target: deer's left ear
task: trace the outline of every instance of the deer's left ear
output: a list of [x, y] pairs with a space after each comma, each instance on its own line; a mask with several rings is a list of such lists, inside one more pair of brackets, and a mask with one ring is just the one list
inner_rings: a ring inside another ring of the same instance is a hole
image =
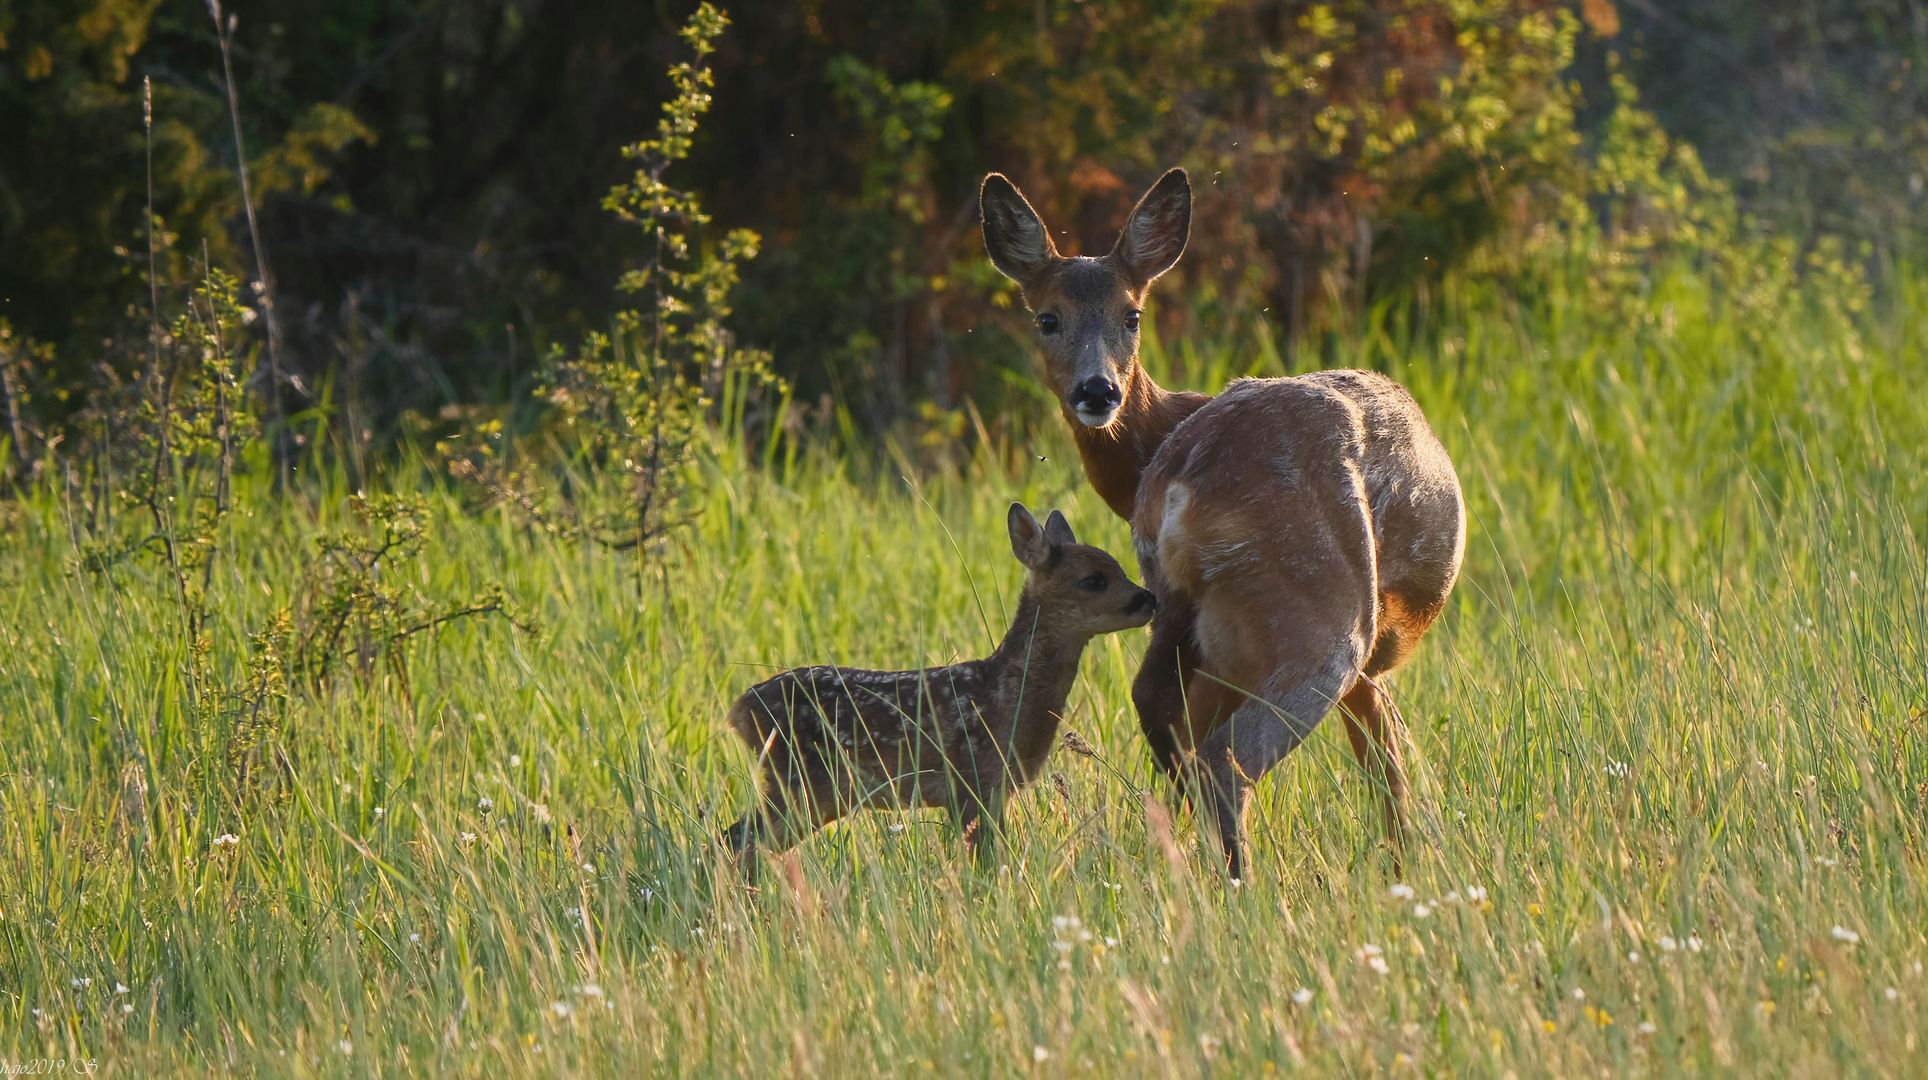
[[1035, 570], [1045, 566], [1051, 558], [1052, 545], [1046, 538], [1046, 529], [1038, 524], [1033, 515], [1020, 503], [1012, 503], [1008, 515], [1008, 529], [1014, 555], [1025, 567]]
[[1077, 543], [1072, 530], [1061, 511], [1053, 510], [1048, 517], [1043, 529], [1044, 540], [1053, 548]]
[[1110, 257], [1140, 289], [1149, 285], [1175, 265], [1187, 245], [1192, 208], [1192, 191], [1184, 169], [1174, 168], [1165, 174], [1141, 199], [1133, 209]]

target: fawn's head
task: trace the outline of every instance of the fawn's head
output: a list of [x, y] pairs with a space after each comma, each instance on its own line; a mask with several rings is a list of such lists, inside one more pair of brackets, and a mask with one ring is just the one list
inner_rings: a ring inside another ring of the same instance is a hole
[[1102, 549], [1078, 543], [1062, 513], [1054, 509], [1042, 527], [1022, 504], [1013, 503], [1009, 510], [1008, 525], [1013, 552], [1028, 571], [1025, 593], [1038, 604], [1040, 624], [1047, 624], [1055, 631], [1087, 637], [1146, 625], [1155, 610], [1154, 594], [1132, 583], [1116, 559]]
[[1191, 187], [1183, 169], [1172, 169], [1137, 202], [1110, 254], [1100, 257], [1060, 257], [1041, 218], [1015, 186], [1000, 173], [987, 176], [981, 188], [981, 210], [986, 251], [998, 270], [1021, 286], [1027, 307], [1034, 313], [1048, 384], [1075, 421], [1093, 429], [1107, 427], [1116, 417], [1134, 378], [1144, 377], [1138, 363], [1140, 316], [1150, 285], [1177, 262], [1188, 240], [1192, 205]]

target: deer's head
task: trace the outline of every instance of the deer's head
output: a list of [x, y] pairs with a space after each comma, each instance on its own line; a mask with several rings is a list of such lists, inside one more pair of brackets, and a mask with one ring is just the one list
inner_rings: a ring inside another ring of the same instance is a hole
[[1192, 203], [1192, 190], [1183, 169], [1172, 169], [1137, 202], [1111, 252], [1101, 257], [1061, 257], [1043, 221], [1018, 189], [1003, 174], [991, 173], [981, 187], [981, 207], [985, 245], [995, 267], [1021, 287], [1028, 309], [1033, 313], [1048, 384], [1073, 420], [1090, 428], [1106, 428], [1116, 417], [1134, 378], [1144, 377], [1138, 364], [1140, 316], [1149, 286], [1177, 262], [1188, 240]]

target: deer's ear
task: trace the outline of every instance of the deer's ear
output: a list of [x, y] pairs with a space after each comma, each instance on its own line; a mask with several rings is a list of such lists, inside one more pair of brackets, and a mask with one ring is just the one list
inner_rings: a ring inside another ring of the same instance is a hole
[[1072, 530], [1061, 511], [1053, 510], [1048, 517], [1043, 530], [1043, 536], [1048, 545], [1054, 548], [1077, 543]]
[[1188, 178], [1183, 169], [1174, 168], [1165, 174], [1140, 200], [1129, 217], [1110, 257], [1140, 289], [1144, 288], [1168, 271], [1180, 258], [1188, 241], [1192, 207], [1192, 193]]
[[1052, 546], [1046, 538], [1046, 530], [1039, 525], [1031, 513], [1020, 503], [1012, 503], [1008, 516], [1008, 528], [1014, 554], [1020, 563], [1030, 569], [1037, 569], [1048, 563]]
[[985, 245], [991, 261], [998, 270], [1021, 286], [1026, 286], [1058, 256], [1043, 221], [1014, 184], [1001, 174], [991, 172], [984, 181], [979, 195]]

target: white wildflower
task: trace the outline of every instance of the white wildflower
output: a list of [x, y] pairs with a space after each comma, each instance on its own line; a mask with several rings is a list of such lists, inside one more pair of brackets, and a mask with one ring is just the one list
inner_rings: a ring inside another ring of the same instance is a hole
[[1889, 1001], [1896, 1001], [1899, 997], [1899, 993], [1897, 989], [1891, 986], [1885, 989], [1884, 994], [1885, 998]]
[[337, 1052], [345, 1056], [351, 1056], [353, 1051], [353, 1046], [351, 1040], [343, 1039], [336, 1044], [336, 1048]]
[[1304, 987], [1300, 987], [1292, 993], [1291, 998], [1295, 1004], [1303, 1007], [1309, 1005], [1312, 1001], [1314, 997], [1314, 992], [1308, 988]]
[[1380, 975], [1389, 975], [1389, 966], [1383, 955], [1383, 950], [1378, 945], [1371, 943], [1366, 943], [1357, 950], [1355, 955], [1368, 967]]
[[1482, 903], [1486, 901], [1488, 897], [1488, 892], [1483, 886], [1473, 885], [1467, 888], [1467, 895], [1468, 899], [1475, 903]]
[[91, 978], [79, 977], [70, 980], [70, 986], [75, 989], [88, 989], [91, 985]]
[[1609, 763], [1603, 770], [1607, 775], [1618, 778], [1624, 778], [1630, 775], [1630, 766], [1625, 762], [1609, 759]]
[[511, 755], [509, 762], [511, 768], [516, 768], [521, 766], [522, 760], [519, 755]]
[[1584, 1000], [1586, 996], [1584, 990], [1578, 987], [1577, 987], [1572, 990], [1571, 995], [1574, 1000]]
[[599, 984], [591, 983], [576, 988], [578, 993], [583, 996], [599, 998], [603, 996], [603, 991]]
[[1834, 939], [1850, 945], [1858, 943], [1859, 939], [1858, 933], [1837, 924], [1831, 928], [1830, 933]]
[[131, 992], [129, 987], [117, 981], [115, 985], [115, 993], [118, 995], [123, 995]]
[[584, 872], [592, 874], [596, 871], [593, 863], [583, 863], [581, 867]]
[[1410, 885], [1403, 883], [1395, 883], [1389, 890], [1391, 897], [1396, 900], [1406, 900], [1411, 899], [1416, 895], [1414, 890]]
[[1422, 902], [1415, 905], [1412, 912], [1415, 918], [1420, 919], [1425, 919], [1429, 917], [1433, 914], [1433, 908], [1427, 904]]
[[1650, 1021], [1642, 1021], [1638, 1026], [1639, 1033], [1648, 1035], [1655, 1034], [1658, 1030], [1656, 1025]]
[[563, 1001], [555, 1001], [550, 1004], [550, 1009], [557, 1017], [562, 1018], [569, 1016], [572, 1011], [571, 1006], [567, 1003]]
[[238, 846], [240, 838], [237, 834], [227, 833], [216, 837], [213, 841], [213, 846], [218, 849], [227, 846]]
[[420, 933], [411, 933], [408, 938], [412, 942], [420, 942]]
[[1655, 941], [1661, 951], [1670, 953], [1676, 951], [1679, 946], [1677, 941], [1673, 937], [1666, 935], [1662, 935]]
[[1637, 962], [1641, 959], [1640, 954], [1636, 951], [1630, 951], [1627, 955], [1628, 960], [1631, 962]]
[[478, 799], [477, 806], [479, 812], [486, 814], [491, 813], [495, 805], [492, 799], [484, 796]]
[[475, 833], [465, 831], [459, 834], [459, 842], [464, 845], [472, 844], [476, 841], [477, 837]]
[[1461, 902], [1462, 898], [1460, 893], [1456, 890], [1447, 892], [1441, 899], [1443, 903], [1456, 905]]
[[1034, 1045], [1032, 1053], [1034, 1062], [1041, 1063], [1050, 1058], [1050, 1051], [1041, 1045]]
[[385, 816], [385, 808], [378, 806], [373, 809], [373, 816], [379, 819]]
[[1697, 933], [1691, 933], [1687, 939], [1686, 944], [1690, 952], [1697, 953], [1701, 952], [1703, 947], [1703, 942]]

